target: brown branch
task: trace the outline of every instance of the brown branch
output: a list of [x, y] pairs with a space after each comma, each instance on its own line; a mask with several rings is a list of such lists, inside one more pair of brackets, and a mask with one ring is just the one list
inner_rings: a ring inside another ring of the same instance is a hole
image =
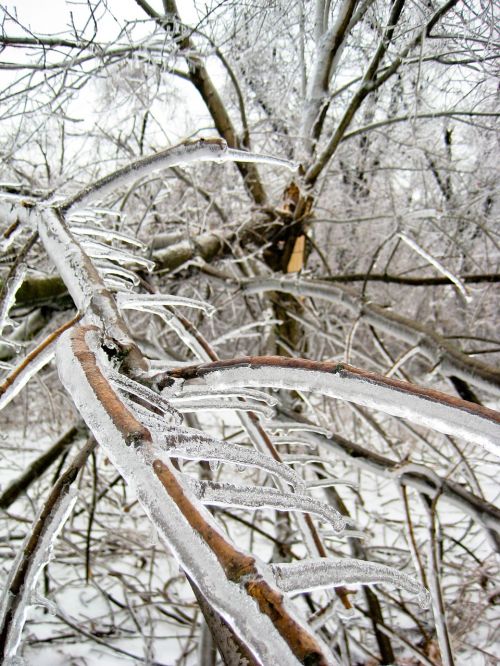
[[20, 477], [11, 482], [0, 495], [0, 509], [6, 509], [17, 500], [18, 497], [35, 481], [42, 476], [49, 467], [64, 453], [70, 448], [82, 433], [82, 425], [74, 425], [51, 446], [32, 462], [28, 466]]
[[0, 398], [26, 370], [29, 366], [31, 362], [35, 360], [43, 351], [57, 340], [63, 332], [70, 328], [81, 319], [82, 314], [78, 313], [77, 315], [62, 325], [45, 338], [38, 346], [29, 353], [26, 357], [4, 380], [0, 386]]
[[[384, 273], [380, 274], [352, 273], [353, 274], [336, 275], [332, 275], [321, 278], [323, 281], [333, 283], [338, 282], [342, 283], [359, 282], [377, 282], [392, 283], [411, 286], [454, 286], [447, 277], [408, 277]], [[485, 274], [470, 274], [459, 276], [462, 281], [466, 283], [495, 283], [500, 282], [500, 273], [489, 273]]]

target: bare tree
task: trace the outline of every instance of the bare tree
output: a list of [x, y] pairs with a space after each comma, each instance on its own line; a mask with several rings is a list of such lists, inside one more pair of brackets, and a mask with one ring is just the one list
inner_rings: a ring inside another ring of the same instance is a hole
[[90, 1], [72, 6], [51, 33], [45, 34], [14, 5], [3, 7], [0, 209], [3, 273], [0, 296], [2, 445], [1, 489], [3, 594], [0, 619], [0, 648], [5, 664], [30, 663], [42, 652], [62, 661], [135, 660], [150, 664], [423, 664], [494, 663], [495, 555], [499, 550], [500, 515], [495, 482], [500, 436], [497, 312], [498, 253], [496, 154], [498, 19], [491, 3], [354, 0], [182, 5], [137, 0], [134, 9]]

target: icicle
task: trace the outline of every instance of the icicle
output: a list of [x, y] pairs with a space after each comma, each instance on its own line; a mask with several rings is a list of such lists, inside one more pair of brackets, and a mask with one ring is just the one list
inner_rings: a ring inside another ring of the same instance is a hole
[[17, 267], [12, 277], [8, 281], [6, 286], [4, 298], [0, 308], [0, 336], [6, 325], [16, 326], [16, 324], [7, 316], [15, 301], [16, 293], [24, 280], [27, 272], [27, 265], [24, 263], [20, 263]]
[[210, 397], [205, 397], [202, 401], [200, 400], [185, 398], [171, 398], [172, 404], [181, 412], [193, 412], [211, 410], [223, 410], [246, 411], [250, 411], [260, 415], [264, 418], [269, 418], [273, 416], [274, 412], [272, 408], [263, 405], [259, 402], [251, 400], [247, 400], [243, 401], [239, 400], [217, 399]]
[[310, 454], [296, 453], [290, 453], [288, 454], [282, 454], [281, 457], [284, 462], [297, 464], [302, 465], [317, 463], [323, 465], [327, 465], [334, 466], [336, 461], [330, 460], [326, 458], [319, 456], [315, 456]]
[[258, 486], [238, 486], [228, 483], [215, 483], [207, 481], [197, 481], [193, 479], [188, 480], [191, 489], [203, 504], [218, 506], [231, 506], [245, 508], [271, 508], [280, 511], [297, 511], [315, 515], [332, 525], [336, 532], [342, 532], [346, 524], [343, 516], [329, 505], [304, 495], [285, 493], [277, 489]]
[[262, 401], [271, 406], [276, 406], [278, 402], [277, 398], [263, 391], [256, 389], [247, 389], [243, 388], [233, 389], [209, 389], [207, 387], [194, 384], [190, 385], [185, 383], [180, 386], [179, 392], [174, 396], [180, 400], [186, 398], [190, 400], [203, 400], [207, 397], [227, 397], [247, 399], [248, 398]]
[[298, 563], [271, 564], [271, 568], [275, 577], [276, 583], [284, 592], [302, 592], [346, 585], [357, 584], [364, 585], [382, 583], [393, 585], [417, 596], [417, 601], [422, 608], [428, 608], [430, 599], [429, 592], [413, 578], [393, 568], [381, 564], [348, 558], [336, 559], [304, 560]]
[[287, 435], [282, 436], [273, 436], [272, 441], [275, 446], [289, 445], [293, 445], [302, 446], [308, 448], [316, 448], [317, 445], [307, 440], [301, 438], [297, 436]]
[[[269, 327], [282, 324], [282, 320], [276, 319], [266, 319], [265, 321], [257, 322], [253, 322], [231, 330], [225, 333], [211, 342], [212, 347], [216, 347], [230, 340], [235, 339], [236, 336], [240, 338], [250, 336], [245, 336], [244, 332], [257, 328], [265, 327]], [[256, 335], [261, 335], [257, 333]]]
[[[173, 425], [166, 420], [164, 415], [157, 414], [146, 407], [138, 403], [123, 395], [121, 397], [122, 401], [144, 426], [153, 431], [159, 433], [163, 433], [168, 429]], [[176, 422], [179, 425], [182, 421], [182, 416], [179, 414], [180, 422], [178, 418]]]
[[117, 248], [91, 240], [86, 239], [81, 241], [81, 245], [89, 256], [95, 259], [103, 259], [111, 261], [115, 261], [119, 264], [132, 265], [136, 265], [150, 272], [155, 268], [155, 262], [136, 255], [121, 249]]
[[257, 467], [283, 479], [295, 489], [299, 490], [304, 488], [304, 483], [299, 475], [295, 471], [283, 464], [277, 462], [268, 456], [251, 449], [236, 444], [225, 442], [193, 429], [187, 428], [180, 429], [176, 428], [163, 440], [158, 441], [161, 447], [161, 451], [165, 453], [170, 457], [176, 457], [194, 460], [198, 459], [205, 460], [219, 460], [226, 463], [237, 464], [247, 467]]
[[325, 488], [340, 485], [346, 486], [354, 489], [358, 488], [357, 484], [341, 479], [327, 478], [308, 482], [306, 482], [307, 489], [316, 488]]
[[221, 160], [222, 161], [248, 162], [268, 164], [284, 167], [292, 171], [296, 171], [299, 165], [298, 164], [286, 159], [279, 158], [269, 155], [260, 154], [228, 148]]
[[166, 305], [175, 306], [181, 305], [202, 310], [209, 316], [213, 316], [217, 309], [207, 302], [186, 297], [160, 294], [149, 295], [137, 294], [130, 295], [119, 295], [117, 298], [117, 304], [122, 309], [128, 309], [139, 310], [148, 312], [152, 312], [151, 306], [153, 307], [156, 314], [158, 306]]
[[197, 358], [206, 358], [206, 352], [195, 336], [189, 333], [184, 326], [173, 313], [160, 306], [147, 306], [143, 305], [140, 309], [142, 311], [157, 315], [177, 334], [179, 338], [192, 352]]
[[173, 417], [173, 421], [179, 425], [182, 423], [182, 418], [177, 411], [162, 396], [151, 389], [109, 368], [107, 368], [107, 375], [112, 385], [122, 391], [136, 396], [162, 412], [164, 415], [168, 414]]
[[147, 251], [148, 247], [147, 245], [138, 239], [114, 230], [106, 228], [95, 227], [87, 225], [82, 226], [75, 224], [71, 224], [70, 228], [73, 233], [80, 236], [102, 237], [109, 242], [116, 240], [137, 247], [143, 251]]
[[94, 264], [100, 274], [105, 277], [109, 275], [124, 279], [127, 282], [133, 283], [131, 284], [137, 287], [140, 283], [140, 280], [136, 274], [131, 271], [110, 262], [102, 261], [94, 261]]
[[109, 290], [113, 291], [118, 294], [121, 293], [128, 293], [135, 287], [131, 283], [118, 277], [113, 277], [105, 276], [102, 278], [105, 285]]

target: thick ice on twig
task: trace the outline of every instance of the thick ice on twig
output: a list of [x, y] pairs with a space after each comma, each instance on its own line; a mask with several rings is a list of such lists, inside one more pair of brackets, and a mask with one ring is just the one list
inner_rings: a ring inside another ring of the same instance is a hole
[[[123, 433], [105, 404], [98, 399], [83, 367], [73, 351], [71, 334], [62, 334], [58, 344], [57, 359], [60, 378], [100, 445], [133, 491], [157, 530], [162, 541], [166, 543], [187, 575], [192, 579], [211, 608], [223, 618], [237, 635], [243, 636], [260, 663], [295, 664], [299, 663], [285, 641], [269, 641], [268, 637], [274, 629], [271, 618], [263, 613], [244, 587], [228, 578], [224, 567], [205, 537], [203, 530], [205, 525], [209, 533], [225, 541], [226, 537], [209, 512], [199, 503], [186, 486], [181, 485], [181, 478], [168, 460], [163, 463], [157, 457], [152, 461], [144, 455], [144, 450], [128, 445]], [[181, 508], [175, 494], [180, 490], [192, 514], [200, 517], [201, 528], [194, 528], [187, 511]], [[99, 354], [99, 334], [88, 333], [85, 339], [91, 353]], [[272, 583], [273, 579], [267, 565], [255, 562], [261, 573]], [[290, 605], [284, 600], [285, 608], [301, 627], [304, 623], [294, 613]], [[161, 475], [166, 479], [162, 484]]]
[[297, 511], [315, 515], [332, 525], [333, 529], [337, 532], [344, 530], [346, 524], [345, 520], [340, 513], [328, 505], [306, 495], [282, 492], [281, 490], [259, 486], [238, 486], [228, 483], [218, 483], [207, 481], [197, 481], [188, 477], [188, 482], [192, 491], [203, 504], [218, 506], [229, 506], [245, 508], [269, 508], [281, 511]]
[[216, 308], [206, 302], [186, 297], [163, 294], [143, 295], [145, 294], [132, 294], [128, 295], [117, 295], [117, 304], [122, 309], [130, 309], [157, 313], [156, 309], [151, 310], [163, 305], [172, 306], [178, 306], [180, 305], [202, 310], [210, 317], [216, 312]]
[[138, 286], [140, 284], [140, 280], [135, 273], [123, 267], [105, 260], [94, 260], [94, 265], [105, 280], [109, 275], [113, 279], [121, 279], [129, 283], [134, 286]]
[[168, 415], [172, 418], [174, 423], [181, 424], [182, 418], [178, 412], [169, 404], [165, 398], [148, 387], [117, 372], [109, 368], [107, 371], [108, 378], [113, 386], [122, 392], [133, 395], [149, 404], [153, 408], [158, 410], [164, 415]]
[[238, 363], [215, 367], [200, 373], [196, 381], [215, 388], [253, 387], [309, 391], [344, 400], [411, 421], [423, 426], [479, 444], [496, 455], [500, 455], [500, 426], [496, 412], [465, 403], [450, 402], [445, 394], [430, 393], [409, 383], [399, 382], [359, 371], [344, 364], [295, 364], [276, 356], [271, 362], [267, 362], [266, 357], [251, 359], [242, 358]]
[[292, 171], [296, 171], [299, 165], [289, 160], [272, 156], [228, 148], [225, 153], [221, 161], [250, 162], [274, 165], [287, 168]]
[[380, 583], [385, 583], [404, 590], [417, 596], [417, 601], [422, 608], [428, 608], [430, 601], [429, 592], [417, 581], [406, 574], [386, 565], [349, 558], [335, 559], [305, 560], [297, 563], [272, 564], [271, 567], [278, 587], [285, 592], [302, 592], [333, 587], [356, 584], [365, 585]]
[[155, 268], [155, 262], [120, 249], [95, 241], [87, 239], [82, 239], [81, 243], [88, 255], [95, 259], [105, 259], [111, 261], [115, 261], [121, 264], [138, 266], [150, 272]]
[[0, 410], [2, 410], [24, 387], [37, 372], [53, 359], [55, 351], [55, 341], [49, 344], [27, 363], [25, 365], [21, 364], [6, 377], [2, 386], [6, 389], [0, 395]]
[[166, 438], [157, 440], [161, 447], [161, 451], [169, 457], [174, 457], [192, 460], [215, 460], [239, 466], [245, 466], [259, 468], [282, 479], [298, 491], [304, 487], [303, 480], [295, 471], [283, 464], [277, 462], [268, 456], [240, 445], [222, 441], [194, 429], [186, 428], [175, 428]]
[[248, 399], [244, 401], [224, 398], [220, 399], [210, 396], [206, 396], [203, 400], [186, 398], [171, 398], [171, 403], [181, 412], [193, 412], [211, 410], [221, 410], [250, 411], [260, 415], [264, 418], [269, 418], [273, 416], [274, 412], [272, 408], [254, 400]]
[[148, 249], [146, 244], [136, 238], [120, 232], [111, 229], [85, 225], [71, 224], [70, 227], [72, 232], [77, 235], [82, 236], [100, 237], [107, 241], [107, 242], [118, 241], [134, 246], [144, 251]]

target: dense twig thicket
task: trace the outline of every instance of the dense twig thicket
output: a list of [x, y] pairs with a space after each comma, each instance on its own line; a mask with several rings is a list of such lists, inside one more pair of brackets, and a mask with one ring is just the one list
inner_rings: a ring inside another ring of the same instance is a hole
[[498, 14], [486, 0], [426, 2], [363, 0], [209, 3], [87, 1], [62, 8], [48, 28], [20, 2], [2, 6], [0, 93], [0, 269], [0, 565], [1, 569], [0, 662], [10, 664], [52, 663], [241, 664], [439, 665], [496, 663], [500, 510], [495, 506], [500, 445], [498, 298]]

